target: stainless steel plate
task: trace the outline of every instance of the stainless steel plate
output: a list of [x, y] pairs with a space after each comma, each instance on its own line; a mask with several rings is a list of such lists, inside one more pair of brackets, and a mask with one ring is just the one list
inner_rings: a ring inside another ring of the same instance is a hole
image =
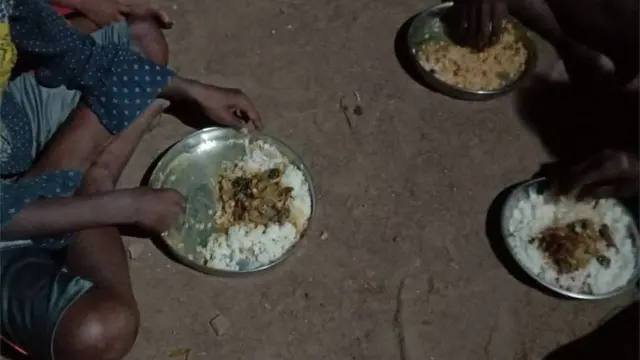
[[[238, 271], [211, 268], [198, 261], [197, 244], [206, 245], [211, 235], [218, 232], [214, 219], [216, 209], [217, 185], [223, 163], [238, 160], [245, 155], [244, 139], [248, 136], [232, 129], [209, 128], [194, 133], [177, 143], [164, 154], [153, 171], [149, 181], [150, 186], [156, 188], [171, 188], [177, 190], [187, 198], [186, 213], [175, 226], [162, 236], [173, 256], [188, 266], [204, 273], [215, 275], [230, 275], [255, 272], [267, 269], [279, 263], [293, 253], [295, 245], [280, 258], [271, 263], [255, 269], [246, 269]], [[311, 216], [307, 224], [307, 229], [313, 217], [316, 199], [313, 184], [309, 170], [298, 155], [285, 144], [271, 137], [264, 135], [251, 135], [251, 140], [262, 140], [274, 146], [297, 167], [302, 171], [309, 185], [311, 196]], [[242, 269], [243, 264], [239, 264]]]
[[[608, 293], [600, 294], [588, 294], [568, 291], [546, 281], [529, 270], [519, 259], [508, 241], [509, 234], [509, 223], [518, 204], [529, 196], [529, 191], [532, 190], [541, 195], [549, 190], [549, 183], [544, 177], [519, 184], [508, 196], [503, 206], [501, 213], [501, 230], [503, 239], [508, 250], [517, 263], [525, 272], [539, 283], [557, 293], [572, 298], [588, 300], [594, 300], [610, 298], [633, 289], [638, 281], [640, 274], [640, 264], [636, 263], [636, 267], [627, 284]], [[636, 257], [638, 256], [638, 231], [636, 223], [632, 221], [628, 229], [629, 233], [633, 240], [635, 245]], [[633, 216], [627, 207], [620, 203], [620, 204], [626, 211], [626, 215], [633, 220]]]
[[519, 77], [511, 81], [501, 88], [493, 90], [473, 90], [460, 87], [444, 82], [433, 73], [426, 70], [420, 63], [417, 55], [422, 45], [428, 41], [440, 41], [451, 42], [444, 29], [439, 26], [434, 26], [436, 20], [440, 18], [453, 6], [453, 2], [447, 2], [432, 7], [416, 15], [410, 25], [407, 36], [408, 45], [414, 65], [422, 78], [434, 89], [450, 97], [465, 100], [489, 100], [513, 91], [534, 74], [537, 62], [537, 49], [535, 43], [528, 34], [526, 29], [514, 18], [508, 19], [514, 26], [517, 36], [527, 50], [528, 55], [524, 70]]

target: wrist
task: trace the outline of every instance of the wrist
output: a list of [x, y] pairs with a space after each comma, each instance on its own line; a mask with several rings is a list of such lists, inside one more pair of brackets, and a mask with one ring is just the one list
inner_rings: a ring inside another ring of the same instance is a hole
[[178, 76], [174, 76], [170, 81], [166, 88], [162, 91], [159, 97], [163, 98], [173, 103], [189, 101], [198, 101], [198, 88], [202, 87], [202, 84], [195, 80], [188, 79]]

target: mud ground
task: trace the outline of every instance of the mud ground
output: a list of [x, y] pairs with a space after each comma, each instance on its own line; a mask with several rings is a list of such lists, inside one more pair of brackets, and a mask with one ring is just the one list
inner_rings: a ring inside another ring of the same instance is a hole
[[[402, 68], [394, 51], [395, 36], [405, 20], [436, 1], [295, 0], [225, 1], [161, 1], [177, 23], [167, 34], [172, 52], [170, 64], [182, 74], [218, 84], [242, 88], [255, 100], [267, 124], [266, 132], [292, 145], [306, 160], [315, 178], [318, 200], [317, 216], [301, 250], [281, 266], [263, 275], [240, 279], [221, 279], [203, 275], [171, 262], [146, 240], [128, 240], [145, 244], [131, 268], [135, 291], [142, 313], [142, 329], [128, 360], [168, 360], [167, 352], [180, 347], [192, 350], [189, 360], [482, 360], [539, 360], [557, 347], [584, 334], [631, 300], [629, 296], [601, 302], [566, 301], [548, 296], [518, 280], [503, 266], [490, 239], [496, 234], [490, 225], [487, 232], [487, 212], [495, 197], [508, 186], [532, 176], [550, 157], [541, 140], [524, 124], [514, 106], [514, 95], [482, 103], [460, 102], [429, 91], [414, 81]], [[168, 116], [142, 143], [126, 171], [122, 186], [136, 185], [152, 160], [170, 144], [192, 131]], [[352, 133], [339, 106], [340, 98], [356, 91], [362, 99], [363, 116], [354, 116]], [[541, 41], [539, 73], [551, 72], [556, 55]], [[228, 324], [219, 336], [210, 328], [210, 319], [220, 314]]]

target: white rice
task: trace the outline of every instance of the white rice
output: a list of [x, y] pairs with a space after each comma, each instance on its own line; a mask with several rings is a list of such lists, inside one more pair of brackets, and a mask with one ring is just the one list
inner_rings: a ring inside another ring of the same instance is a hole
[[301, 233], [305, 228], [311, 214], [311, 197], [309, 185], [301, 171], [279, 152], [277, 148], [263, 141], [257, 141], [247, 146], [248, 153], [238, 163], [241, 169], [249, 173], [265, 171], [277, 167], [284, 168], [284, 173], [280, 181], [283, 186], [293, 187], [292, 196], [288, 204], [291, 210], [291, 215], [288, 221], [282, 224], [271, 224], [265, 226], [246, 223], [233, 225], [226, 234], [213, 234], [205, 247], [199, 247], [197, 252], [204, 257], [204, 262], [210, 267], [227, 270], [251, 270], [269, 264], [278, 259], [298, 241]]
[[[513, 213], [508, 225], [510, 234], [507, 239], [516, 256], [523, 265], [545, 282], [569, 291], [591, 294], [603, 294], [617, 289], [627, 284], [638, 264], [636, 247], [629, 228], [633, 228], [633, 221], [623, 207], [616, 200], [608, 199], [596, 201], [577, 202], [573, 199], [565, 198], [552, 201], [549, 196], [537, 194], [532, 188], [525, 198], [519, 202]], [[531, 239], [550, 226], [561, 226], [580, 219], [590, 219], [598, 226], [604, 223], [609, 226], [614, 241], [618, 249], [608, 248], [603, 254], [611, 260], [609, 268], [602, 267], [594, 258], [584, 269], [568, 274], [558, 274], [555, 268], [536, 243], [530, 244]]]

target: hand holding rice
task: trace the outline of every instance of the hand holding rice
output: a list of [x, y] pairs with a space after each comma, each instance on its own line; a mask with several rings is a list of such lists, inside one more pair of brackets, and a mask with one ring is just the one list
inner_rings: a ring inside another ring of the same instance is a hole
[[[519, 40], [512, 24], [507, 23], [502, 34], [496, 44], [482, 51], [478, 51], [474, 49], [439, 40], [427, 40], [421, 47], [418, 53], [418, 59], [422, 67], [431, 72], [438, 78], [448, 84], [471, 90], [480, 90], [489, 91], [498, 89], [517, 79], [524, 71], [528, 55], [523, 43]], [[443, 27], [439, 22], [436, 27]]]

